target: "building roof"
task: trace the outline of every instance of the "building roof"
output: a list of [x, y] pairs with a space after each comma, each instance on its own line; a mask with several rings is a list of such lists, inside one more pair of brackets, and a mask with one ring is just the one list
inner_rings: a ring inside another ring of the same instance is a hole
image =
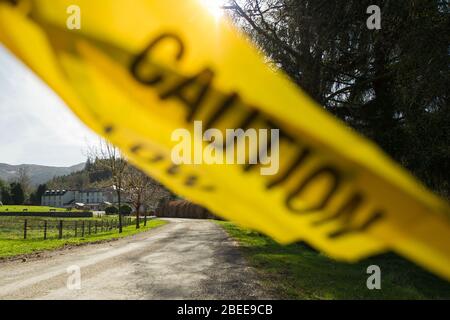
[[68, 190], [47, 190], [44, 195], [64, 195], [67, 191]]
[[101, 189], [97, 189], [91, 188], [93, 189], [75, 190], [46, 190], [44, 194], [45, 195], [63, 195], [67, 192], [69, 191], [82, 193], [93, 192], [105, 192], [112, 191], [112, 189], [110, 188]]

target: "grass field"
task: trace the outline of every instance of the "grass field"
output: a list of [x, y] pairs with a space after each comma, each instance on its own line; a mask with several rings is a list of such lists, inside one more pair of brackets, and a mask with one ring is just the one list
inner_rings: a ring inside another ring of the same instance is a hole
[[[282, 298], [289, 299], [450, 299], [450, 283], [433, 275], [402, 258], [390, 253], [371, 258], [355, 264], [347, 264], [337, 262], [303, 244], [294, 244], [286, 246], [281, 246], [269, 238], [256, 232], [238, 227], [228, 222], [217, 222], [234, 238], [240, 243], [242, 251], [251, 265], [255, 267], [265, 284]], [[366, 281], [369, 276], [366, 271], [369, 265], [378, 265], [381, 269], [381, 290], [367, 290]]]
[[[0, 215], [0, 239], [19, 240], [24, 238], [25, 219], [27, 222], [27, 239], [43, 240], [44, 236], [44, 228], [47, 239], [58, 238], [59, 232], [60, 222], [62, 222], [62, 238], [80, 237], [85, 234], [99, 233], [116, 229], [118, 225], [118, 215], [88, 218], [65, 218], [43, 217], [9, 217]], [[123, 226], [134, 224], [134, 217], [125, 216], [122, 220]]]
[[[27, 212], [50, 212], [52, 211], [61, 212], [68, 211], [64, 208], [59, 208], [44, 206], [26, 206], [6, 205], [2, 205], [4, 206], [0, 206], [0, 213], [3, 212], [22, 212], [27, 209]], [[80, 210], [77, 210], [73, 209], [72, 212], [80, 212]]]
[[148, 220], [145, 228], [142, 224], [140, 229], [136, 229], [135, 225], [130, 225], [123, 228], [123, 231], [120, 235], [116, 229], [95, 234], [87, 235], [83, 237], [62, 239], [51, 239], [47, 240], [33, 239], [26, 240], [20, 239], [0, 239], [0, 258], [11, 257], [19, 255], [28, 254], [45, 250], [50, 250], [60, 248], [66, 245], [76, 245], [80, 244], [121, 238], [149, 230], [167, 223], [166, 221], [156, 219]]

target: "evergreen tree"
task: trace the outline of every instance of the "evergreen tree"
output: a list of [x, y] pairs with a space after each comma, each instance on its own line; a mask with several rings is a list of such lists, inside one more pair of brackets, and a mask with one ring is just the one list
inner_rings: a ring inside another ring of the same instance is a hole
[[10, 184], [11, 204], [16, 205], [23, 205], [25, 201], [25, 194], [23, 189], [20, 183], [17, 183], [15, 182]]
[[0, 179], [0, 200], [4, 206], [5, 205], [11, 204], [11, 197], [9, 187], [5, 182]]
[[30, 197], [30, 201], [32, 205], [41, 205], [41, 200], [42, 196], [45, 192], [47, 189], [47, 188], [46, 184], [40, 184], [36, 190], [36, 191], [31, 194]]
[[[449, 101], [450, 73], [448, 68], [450, 61], [449, 47], [450, 39], [450, 6], [448, 1], [436, 0], [369, 0], [231, 0], [226, 8], [231, 9], [238, 25], [245, 30], [269, 58], [271, 63], [282, 69], [301, 87], [318, 102], [335, 115], [380, 145], [386, 152], [436, 190], [448, 194], [450, 189], [450, 106]], [[366, 23], [369, 16], [366, 9], [371, 5], [378, 5], [381, 10], [381, 30], [369, 30]]]

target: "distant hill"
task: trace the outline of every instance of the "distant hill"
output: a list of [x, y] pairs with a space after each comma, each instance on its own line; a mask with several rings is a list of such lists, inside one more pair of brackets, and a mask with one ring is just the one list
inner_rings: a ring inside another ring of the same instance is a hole
[[23, 165], [14, 165], [4, 164], [0, 163], [0, 179], [7, 181], [12, 181], [17, 178], [19, 168], [24, 168], [26, 169], [32, 185], [36, 186], [36, 185], [45, 183], [55, 177], [67, 175], [84, 169], [86, 163], [81, 163], [68, 167], [57, 167], [37, 165], [21, 164]]

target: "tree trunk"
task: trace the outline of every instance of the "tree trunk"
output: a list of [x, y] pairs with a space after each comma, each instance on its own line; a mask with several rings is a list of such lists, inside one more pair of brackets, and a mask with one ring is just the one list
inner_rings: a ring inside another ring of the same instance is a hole
[[393, 155], [396, 147], [393, 140], [396, 123], [394, 119], [394, 102], [392, 98], [391, 85], [392, 76], [389, 74], [388, 65], [388, 58], [387, 54], [388, 50], [385, 43], [382, 38], [374, 44], [374, 62], [373, 66], [375, 73], [375, 80], [373, 82], [373, 88], [375, 95], [374, 103], [372, 105], [371, 116], [371, 128], [373, 128], [373, 138], [384, 150]]
[[119, 214], [119, 233], [122, 233], [122, 222], [121, 205], [121, 195], [120, 188], [118, 188], [117, 191], [118, 198]]
[[139, 204], [137, 204], [135, 210], [136, 208], [136, 229], [139, 229], [140, 227], [140, 215], [139, 210], [141, 205]]

